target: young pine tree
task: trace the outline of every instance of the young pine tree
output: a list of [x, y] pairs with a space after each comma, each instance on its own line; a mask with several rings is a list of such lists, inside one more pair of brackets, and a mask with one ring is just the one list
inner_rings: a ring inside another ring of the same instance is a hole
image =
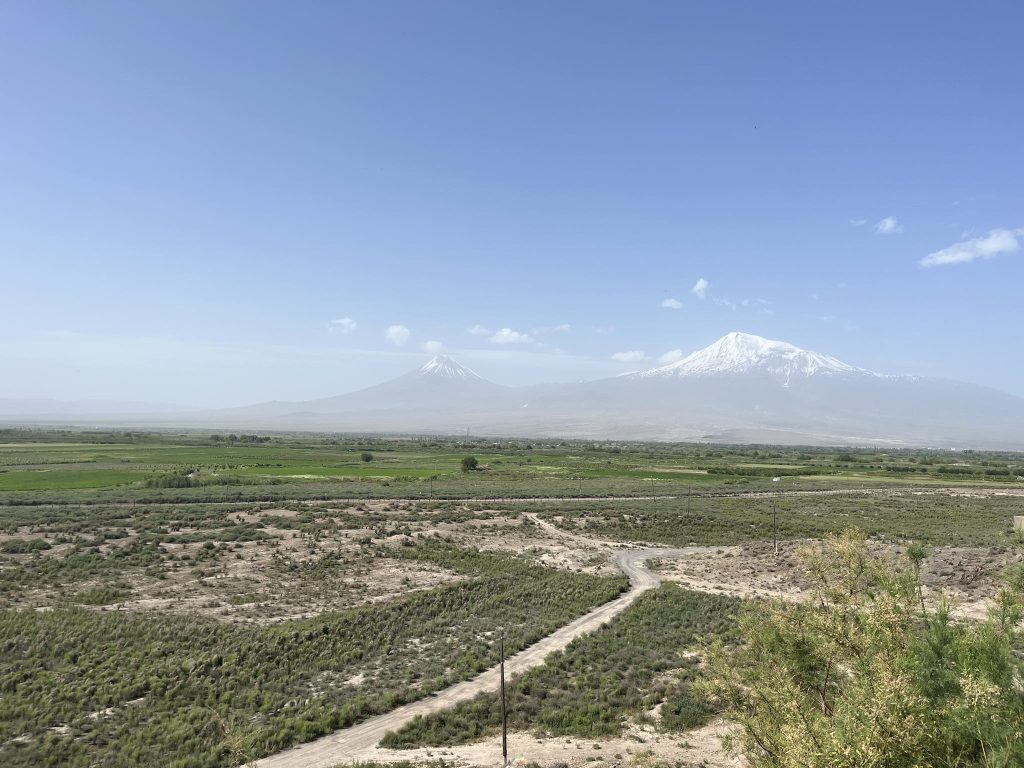
[[1024, 765], [1024, 672], [1018, 631], [1024, 614], [1024, 575], [1013, 571], [984, 622], [953, 622], [945, 599], [930, 607], [921, 584], [919, 567], [926, 554], [920, 547], [910, 547], [907, 567], [897, 567], [869, 553], [863, 534], [851, 531], [803, 555], [813, 586], [809, 599], [799, 603], [773, 602], [750, 609], [742, 620], [743, 646], [730, 652], [720, 647], [711, 653], [709, 682], [703, 687], [739, 726], [729, 744], [755, 768], [953, 768], [1009, 768]]

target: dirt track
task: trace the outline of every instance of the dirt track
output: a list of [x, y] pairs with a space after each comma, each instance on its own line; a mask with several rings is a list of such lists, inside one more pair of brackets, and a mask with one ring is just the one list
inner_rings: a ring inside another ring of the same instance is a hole
[[[472, 698], [482, 692], [497, 691], [500, 673], [495, 667], [470, 680], [452, 686], [428, 698], [408, 704], [351, 727], [260, 760], [255, 764], [264, 768], [325, 768], [343, 763], [371, 759], [376, 745], [387, 732], [399, 729], [418, 715], [431, 714]], [[680, 549], [649, 548], [625, 550], [617, 553], [615, 561], [630, 581], [630, 589], [619, 597], [564, 626], [506, 661], [506, 675], [513, 676], [541, 664], [550, 653], [563, 649], [576, 637], [594, 631], [627, 608], [643, 593], [660, 585], [660, 578], [642, 565], [645, 560], [653, 558], [670, 558], [711, 551], [710, 547], [688, 547]]]
[[688, 498], [759, 498], [817, 496], [823, 497], [857, 495], [872, 496], [931, 495], [954, 496], [1001, 496], [1024, 497], [1024, 488], [1016, 486], [969, 485], [959, 486], [908, 486], [879, 486], [766, 490], [701, 489], [690, 494], [580, 496], [452, 497], [443, 496], [406, 498], [390, 497], [352, 497], [291, 499], [214, 501], [197, 498], [168, 501], [138, 500], [125, 502], [107, 502], [83, 499], [69, 501], [25, 502], [6, 503], [2, 506], [19, 507], [57, 508], [65, 506], [88, 506], [101, 505], [108, 508], [179, 506], [193, 503], [211, 507], [269, 503], [277, 504], [348, 505], [372, 503], [499, 503], [503, 504], [526, 503], [682, 500]]

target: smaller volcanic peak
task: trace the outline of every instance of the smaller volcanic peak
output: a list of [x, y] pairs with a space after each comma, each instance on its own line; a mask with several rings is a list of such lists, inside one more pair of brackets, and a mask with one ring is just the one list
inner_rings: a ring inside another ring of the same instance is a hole
[[819, 375], [871, 375], [867, 371], [857, 368], [828, 355], [799, 348], [786, 342], [766, 339], [755, 335], [733, 331], [707, 347], [694, 352], [680, 361], [646, 371], [635, 375], [643, 378], [705, 376], [728, 374], [766, 374], [788, 383], [793, 377], [809, 377]]
[[428, 378], [447, 379], [470, 381], [483, 381], [483, 378], [470, 369], [460, 364], [448, 355], [442, 354], [434, 357], [416, 372], [416, 376]]

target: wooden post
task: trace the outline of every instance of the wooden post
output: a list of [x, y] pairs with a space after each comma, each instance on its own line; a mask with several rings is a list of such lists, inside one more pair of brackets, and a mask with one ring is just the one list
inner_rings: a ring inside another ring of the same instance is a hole
[[777, 530], [777, 511], [776, 500], [773, 498], [773, 509], [772, 513], [773, 517], [773, 534], [774, 550], [776, 557], [779, 553]]
[[505, 683], [504, 646], [503, 634], [500, 641], [500, 687], [501, 705], [502, 727], [502, 748], [503, 766], [508, 766], [507, 733], [507, 719], [506, 706]]

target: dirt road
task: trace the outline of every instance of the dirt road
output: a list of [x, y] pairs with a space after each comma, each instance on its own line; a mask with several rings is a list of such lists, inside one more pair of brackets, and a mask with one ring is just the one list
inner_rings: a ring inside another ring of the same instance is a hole
[[[325, 768], [343, 763], [371, 759], [374, 748], [386, 732], [399, 729], [418, 715], [428, 715], [472, 698], [482, 692], [496, 691], [499, 683], [498, 668], [493, 668], [472, 679], [452, 686], [430, 697], [404, 706], [351, 727], [260, 760], [255, 764], [263, 768]], [[646, 559], [679, 557], [714, 550], [708, 547], [689, 547], [680, 549], [651, 548], [622, 550], [615, 555], [617, 564], [630, 581], [630, 589], [617, 598], [564, 626], [506, 661], [506, 676], [516, 675], [541, 664], [550, 653], [563, 649], [576, 637], [594, 631], [627, 608], [644, 592], [658, 586], [661, 579], [642, 565]]]
[[270, 503], [277, 504], [301, 503], [318, 506], [351, 505], [373, 503], [478, 503], [499, 503], [504, 504], [527, 503], [638, 501], [657, 501], [708, 498], [758, 498], [818, 496], [893, 496], [912, 495], [969, 496], [982, 494], [1016, 497], [1024, 497], [1024, 488], [1016, 486], [993, 485], [935, 486], [907, 485], [903, 486], [879, 486], [766, 490], [739, 490], [717, 487], [713, 489], [700, 489], [690, 494], [579, 496], [524, 496], [508, 497], [492, 496], [470, 497], [448, 497], [440, 495], [433, 497], [354, 497], [217, 501], [200, 498], [170, 501], [140, 500], [121, 502], [109, 502], [99, 499], [35, 502], [1, 501], [0, 506], [13, 507], [59, 508], [66, 506], [102, 506], [112, 508], [180, 506], [188, 504], [199, 504], [212, 507]]

